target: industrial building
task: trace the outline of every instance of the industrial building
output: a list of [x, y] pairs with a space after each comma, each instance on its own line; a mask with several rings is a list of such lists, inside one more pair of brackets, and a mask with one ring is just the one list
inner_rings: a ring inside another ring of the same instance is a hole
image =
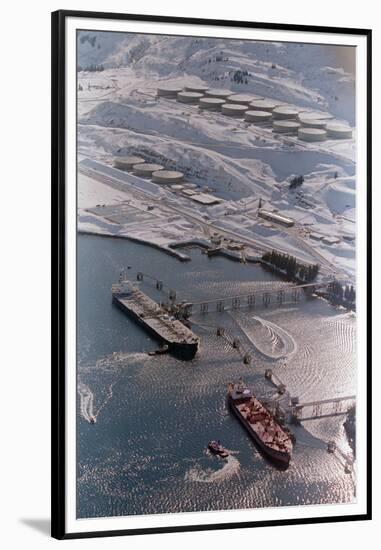
[[323, 238], [323, 243], [329, 245], [335, 245], [340, 243], [340, 239], [336, 237], [332, 237], [326, 236], [324, 237]]
[[249, 106], [251, 110], [267, 111], [272, 112], [275, 108], [279, 106], [279, 103], [277, 103], [271, 100], [263, 99], [261, 100], [256, 100], [251, 102]]
[[352, 138], [352, 130], [350, 127], [343, 124], [335, 123], [329, 123], [326, 127], [328, 137], [336, 139], [348, 139]]
[[139, 164], [143, 163], [145, 162], [143, 158], [136, 156], [129, 156], [125, 157], [117, 157], [115, 158], [113, 163], [115, 168], [117, 168], [123, 170], [132, 170], [133, 166]]
[[273, 127], [274, 131], [281, 133], [296, 133], [300, 127], [300, 123], [297, 122], [292, 120], [274, 120], [273, 123]]
[[178, 86], [170, 85], [163, 85], [157, 88], [157, 95], [160, 97], [172, 98], [176, 98], [178, 93], [182, 91], [182, 88]]
[[252, 110], [248, 110], [247, 112], [246, 110], [244, 117], [247, 122], [267, 122], [271, 120], [272, 116], [271, 112], [265, 111]]
[[203, 94], [208, 91], [209, 88], [207, 86], [201, 85], [188, 85], [186, 86], [185, 87], [185, 91], [194, 92]]
[[198, 191], [194, 189], [185, 188], [184, 190], [183, 188], [182, 194], [188, 197], [190, 197], [196, 194], [198, 194]]
[[291, 218], [289, 218], [280, 214], [273, 212], [261, 209], [258, 212], [258, 216], [269, 221], [280, 224], [284, 226], [289, 227], [293, 226], [296, 222]]
[[326, 130], [320, 128], [306, 127], [302, 127], [298, 129], [298, 138], [304, 141], [313, 142], [323, 141], [326, 140], [327, 134]]
[[199, 101], [199, 108], [202, 109], [216, 111], [221, 111], [221, 108], [225, 101], [224, 99], [220, 99], [211, 97], [202, 97]]
[[210, 89], [205, 92], [205, 96], [220, 99], [225, 99], [225, 101], [228, 97], [232, 95], [232, 94], [231, 90], [223, 89]]
[[218, 198], [209, 194], [205, 193], [198, 193], [191, 196], [191, 199], [199, 203], [207, 206], [219, 203], [222, 201]]
[[177, 94], [177, 100], [183, 103], [194, 104], [200, 103], [199, 102], [199, 101], [203, 96], [203, 94], [196, 92], [195, 92], [182, 91]]
[[323, 239], [323, 235], [315, 232], [311, 232], [309, 235], [310, 238], [314, 240], [321, 241]]
[[160, 169], [160, 170], [152, 172], [152, 181], [159, 184], [175, 184], [183, 180], [184, 176], [182, 172]]
[[248, 105], [237, 104], [231, 103], [227, 103], [223, 104], [221, 109], [223, 114], [230, 116], [241, 117], [243, 117], [245, 112], [249, 109]]
[[153, 173], [163, 169], [164, 168], [163, 166], [158, 164], [141, 163], [133, 166], [133, 172], [137, 175], [145, 177], [151, 177]]
[[279, 106], [272, 110], [273, 116], [276, 119], [296, 119], [298, 116], [298, 110], [288, 106]]

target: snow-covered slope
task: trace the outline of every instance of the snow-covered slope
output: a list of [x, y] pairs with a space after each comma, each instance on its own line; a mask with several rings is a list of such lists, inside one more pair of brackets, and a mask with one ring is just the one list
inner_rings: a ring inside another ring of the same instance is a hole
[[[270, 128], [261, 128], [220, 114], [201, 111], [195, 106], [187, 105], [155, 96], [158, 84], [171, 83], [182, 87], [188, 84], [198, 84], [271, 98], [323, 116], [329, 116], [355, 126], [355, 107], [354, 50], [331, 46], [202, 38], [176, 37], [83, 31], [78, 36], [78, 64], [83, 70], [79, 71], [78, 112], [79, 117], [78, 150], [81, 158], [91, 158], [110, 165], [116, 155], [139, 154], [147, 160], [156, 161], [168, 168], [181, 170], [189, 181], [212, 188], [223, 199], [236, 202], [238, 208], [260, 197], [269, 204], [296, 219], [300, 224], [324, 235], [354, 235], [353, 217], [355, 205], [355, 139], [342, 141], [329, 140], [322, 143], [308, 144], [289, 137], [274, 134]], [[354, 245], [347, 243], [324, 251], [332, 258], [336, 256], [347, 274], [354, 274]], [[301, 190], [292, 192], [288, 189], [290, 176], [303, 174], [305, 181]], [[250, 229], [250, 220], [240, 216], [222, 222], [232, 224]], [[277, 234], [274, 241], [285, 239], [285, 235]], [[321, 250], [327, 245], [312, 243]]]

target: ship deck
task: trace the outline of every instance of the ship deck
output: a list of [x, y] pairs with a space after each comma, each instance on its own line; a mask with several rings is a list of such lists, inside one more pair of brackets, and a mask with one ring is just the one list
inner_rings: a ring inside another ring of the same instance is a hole
[[161, 337], [169, 342], [192, 344], [198, 343], [198, 337], [178, 320], [169, 318], [156, 302], [140, 291], [136, 290], [130, 295], [120, 295], [114, 294], [114, 298], [121, 303], [124, 307], [132, 312]]
[[282, 429], [272, 416], [258, 400], [254, 396], [249, 401], [234, 405], [239, 413], [264, 445], [273, 450], [282, 453], [292, 453], [292, 443], [288, 434], [282, 430]]

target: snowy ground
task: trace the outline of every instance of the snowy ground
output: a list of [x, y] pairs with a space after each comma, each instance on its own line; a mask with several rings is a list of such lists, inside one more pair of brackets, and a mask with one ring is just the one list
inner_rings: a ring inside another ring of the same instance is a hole
[[[355, 155], [355, 128], [351, 140], [330, 140], [320, 143], [305, 143], [294, 137], [274, 134], [270, 126], [260, 127], [216, 113], [200, 111], [197, 106], [180, 104], [175, 100], [155, 97], [158, 83], [166, 82], [182, 86], [191, 83], [202, 83], [214, 88], [229, 88], [234, 92], [251, 93], [271, 98], [305, 111], [354, 125], [354, 78], [350, 72], [350, 55], [335, 47], [204, 39], [95, 33], [82, 33], [89, 38], [79, 40], [79, 65], [84, 69], [93, 64], [103, 65], [104, 71], [79, 71], [78, 76], [78, 152], [81, 162], [79, 168], [79, 226], [81, 230], [142, 239], [165, 247], [190, 237], [209, 239], [213, 233], [220, 232], [224, 238], [244, 243], [249, 252], [274, 248], [291, 253], [302, 259], [321, 263], [324, 272], [353, 282], [355, 278]], [[146, 213], [152, 197], [141, 189], [118, 181], [117, 170], [111, 175], [101, 174], [85, 163], [93, 160], [104, 166], [112, 166], [114, 157], [132, 153], [185, 173], [187, 181], [210, 189], [222, 202], [216, 206], [204, 207], [167, 189], [158, 188], [151, 215], [138, 218], [133, 214], [111, 221], [99, 211], [95, 214], [88, 210], [99, 204], [122, 206], [127, 203], [138, 211]], [[296, 225], [289, 230], [260, 220], [257, 215], [259, 197], [266, 209], [276, 209], [296, 220]], [[305, 182], [297, 191], [289, 191], [289, 177], [303, 174]], [[231, 82], [233, 71], [247, 71], [247, 84]], [[323, 241], [327, 237], [338, 239], [334, 245]]]

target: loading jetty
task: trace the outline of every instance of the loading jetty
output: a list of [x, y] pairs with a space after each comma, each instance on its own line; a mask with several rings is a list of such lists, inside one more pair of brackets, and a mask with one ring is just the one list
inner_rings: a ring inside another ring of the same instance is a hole
[[168, 351], [177, 357], [184, 360], [189, 360], [193, 358], [198, 350], [199, 342], [199, 338], [188, 328], [180, 321], [170, 315], [152, 299], [141, 291], [137, 286], [127, 279], [125, 279], [122, 272], [118, 283], [112, 285], [112, 295], [113, 303], [133, 319], [158, 341], [159, 341], [162, 347], [167, 346]]

